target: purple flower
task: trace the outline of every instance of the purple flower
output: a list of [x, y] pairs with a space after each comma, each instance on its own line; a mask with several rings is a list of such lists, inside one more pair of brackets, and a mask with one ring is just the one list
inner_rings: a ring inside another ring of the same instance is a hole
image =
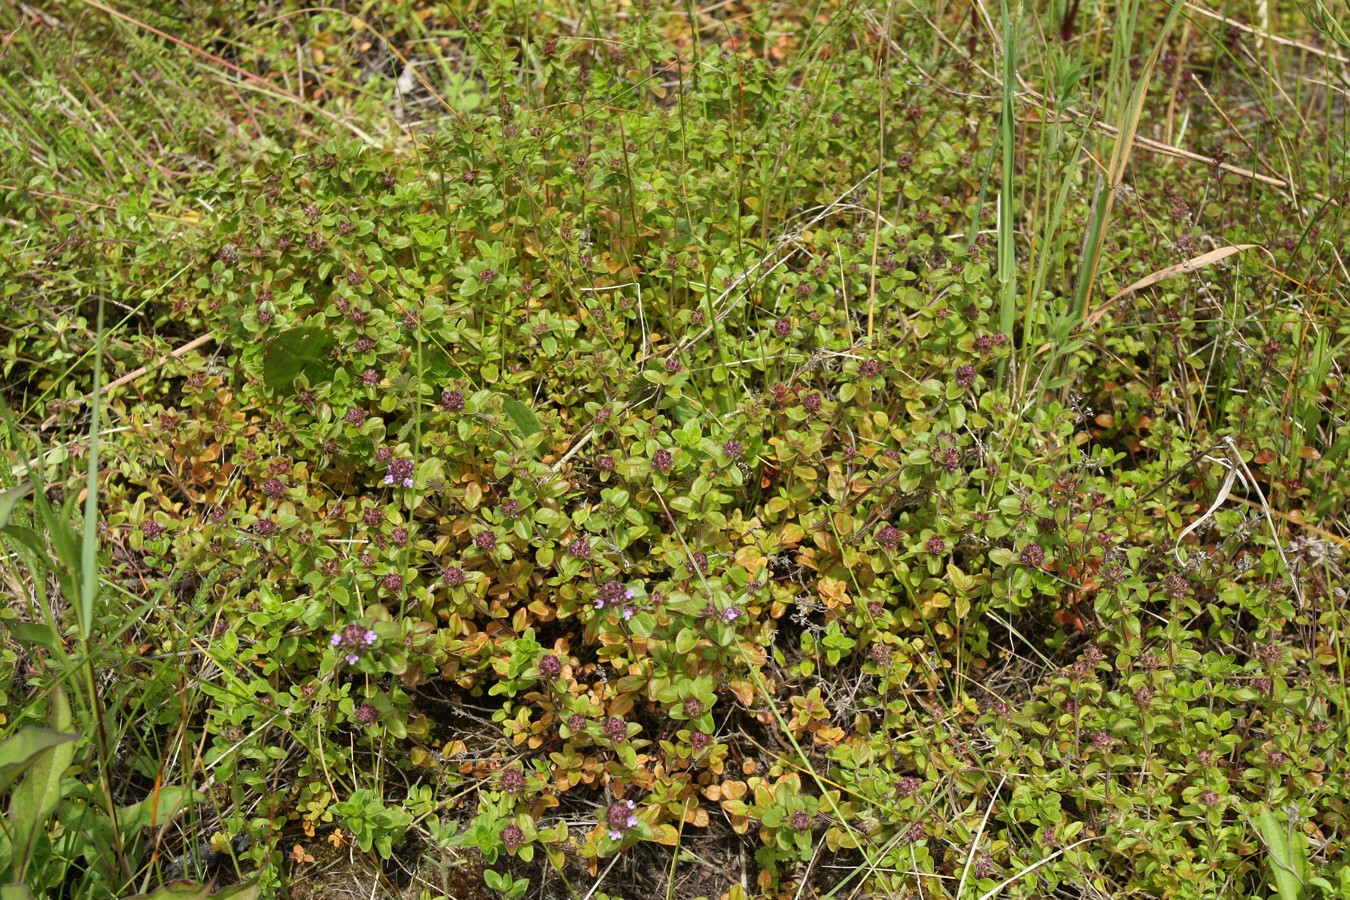
[[[378, 713], [374, 706], [367, 704], [363, 704], [354, 711], [354, 718], [357, 723], [363, 727], [368, 727], [372, 725], [377, 721]], [[348, 661], [352, 662], [352, 657], [349, 656]]]
[[859, 366], [859, 373], [862, 377], [869, 378], [876, 376], [881, 371], [881, 365], [877, 360], [871, 359], [865, 359]]
[[706, 574], [708, 570], [708, 565], [709, 559], [707, 554], [703, 552], [695, 552], [685, 565], [687, 570], [692, 574], [702, 573]]
[[366, 412], [359, 408], [350, 408], [347, 412], [344, 418], [345, 422], [350, 425], [359, 426], [363, 424], [367, 416]]
[[521, 770], [514, 768], [504, 770], [501, 777], [501, 783], [504, 790], [509, 794], [514, 794], [519, 792], [525, 785], [525, 778]]
[[477, 533], [474, 538], [474, 543], [477, 548], [486, 552], [491, 552], [497, 547], [497, 537], [494, 531], [489, 530], [485, 530]]
[[384, 510], [375, 507], [364, 510], [363, 516], [363, 520], [366, 525], [370, 527], [378, 527], [384, 521]]
[[255, 523], [253, 527], [253, 531], [258, 537], [265, 538], [275, 535], [278, 530], [278, 526], [271, 519], [265, 518]]
[[683, 704], [683, 711], [686, 717], [691, 719], [696, 718], [702, 714], [703, 710], [703, 705], [701, 701], [696, 698], [686, 698]]
[[525, 835], [522, 829], [515, 823], [513, 822], [506, 825], [501, 832], [501, 839], [508, 852], [514, 852], [524, 841]]
[[380, 373], [375, 368], [367, 368], [359, 376], [361, 381], [367, 386], [374, 386], [378, 385], [381, 379]]
[[677, 373], [681, 370], [682, 366], [681, 362], [678, 357], [672, 356], [665, 359], [664, 363], [664, 367], [667, 373], [672, 375]]
[[635, 813], [636, 805], [632, 800], [627, 801], [616, 801], [609, 806], [606, 812], [606, 820], [610, 829], [608, 835], [612, 841], [618, 841], [622, 839], [625, 831], [634, 827], [639, 823]]
[[607, 737], [616, 743], [621, 743], [627, 738], [627, 727], [622, 718], [615, 716], [609, 718], [604, 725], [604, 731]]
[[809, 829], [811, 820], [809, 814], [802, 810], [798, 810], [791, 818], [789, 825], [792, 831], [800, 833]]
[[462, 392], [455, 390], [445, 390], [441, 396], [441, 404], [447, 411], [456, 412], [464, 409], [464, 398]]
[[406, 488], [411, 488], [415, 485], [412, 477], [414, 470], [414, 465], [411, 460], [399, 458], [390, 461], [387, 468], [387, 473], [384, 479], [385, 485], [400, 484]]
[[454, 566], [450, 566], [443, 571], [442, 579], [443, 583], [452, 587], [463, 585], [466, 580], [465, 574], [462, 569]]
[[775, 322], [774, 329], [777, 335], [781, 337], [787, 337], [791, 332], [793, 327], [789, 319], [780, 319]]
[[735, 440], [729, 440], [724, 443], [723, 448], [724, 453], [732, 459], [739, 459], [744, 453], [744, 445]]
[[349, 665], [353, 665], [360, 659], [360, 654], [374, 646], [378, 639], [375, 631], [356, 623], [347, 626], [332, 635], [330, 641], [331, 646], [340, 651], [345, 651], [345, 660]]
[[541, 676], [548, 679], [556, 678], [561, 672], [561, 663], [558, 657], [552, 654], [548, 654], [541, 657], [538, 663], [538, 668]]
[[591, 548], [588, 539], [583, 536], [579, 536], [568, 544], [567, 551], [572, 556], [583, 559], [591, 558]]
[[609, 455], [603, 455], [597, 458], [597, 466], [602, 471], [614, 471], [616, 467], [616, 463], [613, 457]]
[[158, 538], [164, 533], [164, 527], [154, 520], [146, 520], [141, 524], [140, 529], [145, 537], [152, 540]]
[[626, 602], [634, 598], [635, 592], [616, 580], [609, 580], [601, 586], [594, 602], [594, 608], [598, 610], [609, 608], [616, 608], [626, 606]]
[[803, 405], [808, 412], [815, 413], [819, 412], [822, 407], [822, 399], [820, 393], [811, 393], [804, 398]]
[[699, 730], [690, 731], [689, 741], [692, 748], [695, 752], [702, 752], [708, 745], [711, 741], [711, 737], [707, 734]]
[[929, 554], [937, 555], [946, 551], [946, 544], [944, 539], [938, 536], [934, 536], [929, 539], [926, 545], [926, 549]]
[[383, 588], [392, 593], [396, 593], [402, 589], [404, 584], [404, 580], [403, 576], [396, 573], [390, 573], [383, 578], [382, 583]]
[[285, 484], [280, 478], [272, 477], [265, 481], [262, 488], [264, 493], [270, 496], [275, 497], [283, 495], [286, 490]]
[[1045, 558], [1045, 550], [1037, 543], [1031, 542], [1022, 550], [1019, 558], [1021, 563], [1030, 566], [1038, 566], [1042, 564]]
[[663, 474], [668, 473], [673, 466], [673, 454], [668, 450], [663, 448], [656, 451], [652, 460], [654, 468]]
[[955, 381], [958, 386], [963, 389], [967, 389], [974, 385], [976, 378], [976, 371], [973, 365], [966, 364], [958, 367], [955, 372]]
[[902, 538], [902, 533], [898, 528], [891, 524], [887, 524], [878, 529], [876, 536], [876, 540], [879, 545], [885, 548], [892, 548], [896, 546]]
[[722, 611], [720, 616], [723, 621], [729, 624], [734, 622], [741, 616], [741, 610], [736, 607], [729, 607]]

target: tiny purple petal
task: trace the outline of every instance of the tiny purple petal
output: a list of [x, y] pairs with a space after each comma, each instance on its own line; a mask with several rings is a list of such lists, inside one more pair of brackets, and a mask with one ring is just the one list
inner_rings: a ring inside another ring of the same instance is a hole
[[622, 832], [616, 829], [609, 831], [608, 835], [611, 841], [618, 841], [622, 839]]
[[410, 477], [404, 479], [402, 483], [405, 488], [412, 488], [414, 485], [414, 480]]
[[367, 630], [364, 636], [365, 642], [369, 645], [374, 645], [377, 639], [376, 633], [372, 630]]
[[330, 642], [332, 646], [336, 647], [342, 642], [342, 638], [340, 633], [334, 633], [331, 638]]
[[386, 475], [383, 482], [384, 484], [389, 485], [393, 484], [393, 475]]
[[359, 660], [359, 656], [354, 653], [349, 653], [345, 658], [348, 665], [352, 665], [356, 664]]

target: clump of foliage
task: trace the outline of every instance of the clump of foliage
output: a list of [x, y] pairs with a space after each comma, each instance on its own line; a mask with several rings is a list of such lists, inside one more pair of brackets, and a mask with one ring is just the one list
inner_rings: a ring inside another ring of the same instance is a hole
[[[82, 672], [81, 713], [104, 733], [62, 764], [91, 774], [53, 816], [40, 882], [105, 895], [224, 872], [268, 890], [312, 876], [324, 851], [358, 853], [392, 890], [409, 871], [424, 896], [451, 896], [455, 877], [505, 896], [585, 896], [620, 864], [650, 893], [701, 870], [688, 896], [787, 897], [814, 890], [1038, 897], [1069, 887], [1120, 896], [1342, 896], [1350, 885], [1339, 836], [1346, 827], [1345, 544], [1345, 303], [1337, 241], [1346, 192], [1331, 164], [1344, 100], [1320, 91], [1286, 122], [1278, 98], [1224, 72], [1255, 40], [1199, 18], [1166, 44], [1143, 121], [1169, 147], [1179, 109], [1202, 130], [1245, 102], [1258, 129], [1206, 147], [1200, 165], [1137, 156], [1112, 212], [1089, 166], [1112, 146], [1080, 111], [1129, 108], [1131, 35], [1102, 59], [1078, 44], [1024, 70], [1036, 108], [1000, 130], [989, 125], [994, 35], [951, 17], [909, 48], [900, 25], [849, 6], [799, 21], [756, 7], [730, 32], [688, 27], [687, 14], [640, 4], [567, 33], [511, 6], [435, 22], [412, 13], [388, 36], [347, 15], [296, 19], [315, 49], [339, 40], [368, 54], [429, 36], [459, 63], [347, 82], [367, 125], [408, 89], [438, 101], [398, 139], [377, 142], [325, 118], [234, 145], [201, 171], [146, 179], [111, 211], [75, 213], [55, 171], [5, 186], [6, 392], [10, 470], [0, 526], [27, 566], [5, 571], [18, 596], [64, 571], [60, 597], [89, 596], [81, 617], [44, 594], [5, 610], [17, 706], [6, 733], [31, 735], [70, 672]], [[80, 847], [77, 799], [88, 817], [139, 816], [102, 858]], [[38, 118], [20, 147], [96, 159], [99, 143], [67, 145]], [[1000, 217], [990, 178], [1003, 159], [1022, 186], [1019, 218]], [[1301, 174], [1266, 175], [1257, 164], [1289, 144], [1301, 148]], [[1077, 248], [1110, 210], [1098, 276]], [[172, 814], [144, 803], [175, 783]], [[60, 528], [93, 498], [79, 535]], [[166, 53], [133, 28], [133, 50]], [[46, 24], [23, 45], [40, 59]]]

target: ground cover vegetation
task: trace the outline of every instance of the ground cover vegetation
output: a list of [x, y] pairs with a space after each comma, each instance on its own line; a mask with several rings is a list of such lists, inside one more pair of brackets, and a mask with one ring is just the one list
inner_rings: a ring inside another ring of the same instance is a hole
[[71, 1], [0, 7], [0, 371], [2, 378], [0, 789], [10, 796], [0, 846], [4, 897], [208, 896], [533, 898], [1348, 897], [1347, 504], [1347, 40], [1345, 3], [1082, 2], [692, 3], [109, 4]]

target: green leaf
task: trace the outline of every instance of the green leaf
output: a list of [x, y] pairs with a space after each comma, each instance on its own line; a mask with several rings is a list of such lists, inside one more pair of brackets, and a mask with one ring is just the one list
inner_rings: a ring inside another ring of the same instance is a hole
[[329, 330], [313, 326], [302, 326], [285, 331], [269, 342], [264, 351], [263, 370], [263, 379], [266, 385], [275, 390], [289, 392], [293, 390], [295, 379], [303, 373], [311, 383], [330, 379], [334, 371], [333, 365], [328, 356], [336, 341]]
[[43, 728], [28, 726], [0, 743], [0, 792], [7, 790], [37, 759], [41, 753], [55, 746], [79, 739], [79, 735]]
[[[256, 900], [259, 893], [259, 880], [252, 880], [225, 888], [212, 894], [209, 887], [186, 881], [176, 881], [162, 886], [151, 893], [135, 895], [125, 900], [208, 900]], [[10, 900], [6, 897], [0, 900]]]
[[0, 492], [0, 528], [6, 527], [17, 504], [32, 491], [32, 484], [28, 483]]
[[676, 634], [675, 647], [677, 653], [681, 655], [685, 655], [691, 652], [698, 644], [699, 638], [696, 632], [689, 628], [685, 628]]
[[1306, 836], [1291, 825], [1287, 827], [1281, 825], [1272, 810], [1263, 806], [1254, 817], [1254, 822], [1267, 848], [1269, 861], [1280, 900], [1301, 900], [1305, 895], [1303, 887], [1310, 875]]
[[206, 800], [204, 795], [179, 786], [163, 786], [157, 794], [151, 794], [140, 802], [121, 808], [118, 815], [118, 825], [125, 837], [130, 837], [143, 828], [159, 826], [171, 820], [183, 807], [189, 797], [195, 800]]
[[0, 900], [33, 900], [33, 895], [25, 885], [21, 884], [5, 884], [0, 886]]
[[[59, 803], [61, 795], [61, 782], [74, 757], [74, 744], [66, 740], [39, 751], [11, 796], [9, 816], [13, 861], [12, 876], [18, 881], [24, 881], [39, 835], [44, 833], [44, 824]], [[65, 692], [58, 687], [52, 693], [49, 704], [49, 724], [59, 731], [70, 728], [71, 712]]]
[[504, 398], [503, 403], [503, 409], [515, 424], [517, 429], [525, 438], [542, 431], [542, 426], [537, 416], [527, 404], [511, 398]]

